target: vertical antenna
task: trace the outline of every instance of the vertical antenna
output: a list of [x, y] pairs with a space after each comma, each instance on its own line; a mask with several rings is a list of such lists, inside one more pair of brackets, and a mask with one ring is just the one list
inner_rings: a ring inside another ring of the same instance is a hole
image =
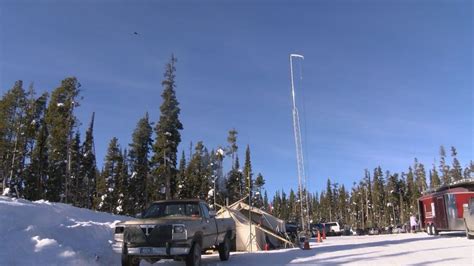
[[[300, 200], [301, 220], [302, 230], [305, 231], [309, 225], [306, 225], [307, 221], [305, 218], [305, 210], [304, 207], [308, 208], [307, 197], [303, 197], [303, 190], [305, 190], [306, 182], [306, 178], [304, 168], [304, 159], [302, 149], [302, 142], [301, 137], [300, 124], [298, 110], [296, 106], [295, 91], [294, 86], [293, 63], [293, 57], [304, 59], [303, 55], [295, 54], [290, 54], [290, 63], [291, 85], [292, 94], [293, 112], [293, 124], [295, 141], [297, 162], [298, 180], [299, 192]], [[304, 192], [307, 193], [307, 191]]]

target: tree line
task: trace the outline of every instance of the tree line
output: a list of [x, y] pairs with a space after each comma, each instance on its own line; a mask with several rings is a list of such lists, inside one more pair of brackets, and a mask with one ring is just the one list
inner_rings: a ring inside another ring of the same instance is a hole
[[[119, 214], [133, 215], [144, 210], [150, 202], [163, 199], [197, 198], [222, 205], [236, 201], [251, 193], [255, 206], [263, 206], [264, 198], [262, 193], [265, 182], [263, 175], [258, 173], [255, 177], [252, 168], [250, 147], [246, 145], [244, 165], [241, 169], [238, 153], [237, 130], [232, 129], [228, 132], [227, 143], [209, 150], [202, 141], [190, 145], [190, 151], [187, 157], [184, 151], [178, 153], [183, 126], [179, 119], [180, 111], [179, 103], [176, 97], [176, 58], [172, 55], [170, 61], [166, 64], [162, 84], [163, 90], [161, 95], [160, 116], [156, 124], [150, 121], [148, 112], [139, 120], [132, 134], [131, 143], [125, 147], [121, 147], [118, 139], [114, 137], [110, 140], [101, 170], [97, 168], [94, 138], [94, 112], [82, 139], [79, 128], [80, 123], [74, 113], [83, 99], [81, 95], [81, 85], [75, 77], [69, 77], [63, 80], [60, 86], [53, 90], [50, 95], [46, 92], [38, 95], [32, 85], [25, 89], [22, 81], [18, 81], [0, 99], [0, 178], [3, 193], [13, 196], [34, 200], [45, 199], [50, 201], [67, 203], [75, 206]], [[223, 173], [223, 162], [225, 158], [231, 159], [231, 170], [227, 173]]]
[[[110, 140], [102, 168], [97, 168], [94, 138], [94, 113], [82, 138], [79, 129], [80, 123], [74, 113], [81, 103], [81, 85], [75, 77], [66, 78], [50, 93], [37, 94], [32, 84], [26, 90], [22, 81], [18, 81], [0, 98], [0, 190], [14, 196], [34, 200], [44, 199], [55, 202], [69, 203], [75, 206], [120, 214], [133, 215], [143, 210], [150, 202], [162, 199], [198, 198], [221, 205], [234, 202], [251, 195], [253, 206], [264, 209], [285, 220], [298, 222], [300, 216], [299, 191], [277, 191], [271, 200], [264, 189], [265, 179], [261, 173], [255, 174], [252, 168], [250, 146], [245, 147], [243, 168], [239, 160], [238, 130], [232, 129], [228, 132], [227, 143], [208, 149], [202, 141], [189, 145], [189, 153], [178, 152], [183, 126], [179, 119], [180, 112], [179, 103], [176, 97], [176, 59], [173, 55], [166, 65], [163, 77], [159, 120], [155, 123], [151, 121], [147, 112], [138, 122], [132, 133], [131, 143], [122, 148], [115, 136]], [[326, 189], [315, 193], [304, 191], [303, 195], [309, 199], [308, 213], [312, 222], [337, 220], [343, 224], [361, 228], [403, 223], [407, 221], [410, 214], [417, 211], [416, 199], [426, 191], [465, 178], [471, 178], [474, 171], [473, 161], [463, 169], [457, 158], [457, 150], [452, 146], [450, 150], [451, 162], [449, 162], [445, 148], [441, 145], [438, 165], [433, 163], [427, 174], [425, 166], [416, 159], [406, 172], [396, 173], [385, 171], [379, 166], [370, 171], [366, 169], [359, 182], [355, 182], [350, 190], [328, 179]], [[223, 160], [230, 160], [230, 170], [223, 173]]]
[[[322, 222], [337, 221], [342, 224], [356, 228], [384, 227], [392, 225], [404, 224], [409, 221], [410, 214], [418, 214], [418, 206], [417, 199], [424, 194], [446, 185], [465, 179], [473, 179], [474, 165], [472, 161], [463, 169], [457, 157], [457, 151], [455, 147], [450, 147], [451, 165], [447, 161], [447, 154], [445, 148], [441, 145], [439, 153], [440, 160], [438, 165], [433, 163], [427, 174], [425, 166], [415, 158], [413, 164], [409, 166], [406, 172], [396, 173], [385, 171], [379, 166], [370, 171], [367, 168], [359, 182], [354, 182], [351, 189], [347, 190], [345, 186], [327, 180], [326, 188], [319, 193], [308, 193], [309, 203], [309, 219], [314, 223]], [[300, 222], [299, 194], [292, 190], [287, 195], [283, 190], [276, 192], [270, 204], [265, 207], [276, 216], [287, 221]]]

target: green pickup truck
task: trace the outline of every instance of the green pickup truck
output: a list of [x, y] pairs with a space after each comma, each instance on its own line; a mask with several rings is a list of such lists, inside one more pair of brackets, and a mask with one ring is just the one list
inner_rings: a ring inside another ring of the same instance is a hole
[[142, 258], [151, 264], [162, 259], [171, 259], [185, 261], [187, 266], [201, 265], [201, 253], [206, 250], [218, 250], [221, 261], [229, 260], [231, 245], [235, 238], [235, 222], [230, 218], [215, 218], [215, 211], [210, 211], [208, 205], [200, 200], [167, 200], [152, 203], [147, 210], [140, 215], [138, 219], [117, 224], [115, 228], [113, 248], [115, 252], [120, 253], [122, 257], [122, 265], [139, 265]]

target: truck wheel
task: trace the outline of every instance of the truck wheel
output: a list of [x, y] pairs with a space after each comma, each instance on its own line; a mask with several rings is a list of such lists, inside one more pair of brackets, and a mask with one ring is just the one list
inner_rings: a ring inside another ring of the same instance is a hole
[[434, 224], [431, 225], [431, 230], [433, 235], [439, 235], [439, 233]]
[[226, 261], [229, 259], [230, 255], [230, 241], [228, 236], [227, 235], [224, 239], [224, 242], [220, 244], [218, 248], [220, 260], [222, 261]]
[[140, 260], [139, 258], [135, 258], [131, 256], [124, 254], [122, 254], [121, 262], [122, 266], [139, 266], [140, 262]]
[[201, 248], [200, 244], [196, 242], [191, 249], [190, 253], [189, 254], [186, 258], [186, 266], [200, 266], [201, 264]]
[[432, 235], [433, 233], [432, 232], [432, 228], [430, 224], [429, 223], [426, 227], [426, 231], [428, 235]]

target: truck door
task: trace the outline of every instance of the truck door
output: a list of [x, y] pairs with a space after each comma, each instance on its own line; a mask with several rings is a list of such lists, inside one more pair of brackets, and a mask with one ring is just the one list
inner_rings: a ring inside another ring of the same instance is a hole
[[200, 204], [202, 210], [203, 216], [202, 224], [203, 224], [202, 228], [203, 234], [203, 248], [207, 248], [216, 244], [217, 233], [217, 227], [215, 219], [210, 217], [209, 212], [208, 206], [204, 204]]
[[435, 226], [439, 229], [447, 229], [447, 225], [446, 208], [443, 195], [438, 197], [436, 197], [435, 210], [436, 214], [435, 221]]

